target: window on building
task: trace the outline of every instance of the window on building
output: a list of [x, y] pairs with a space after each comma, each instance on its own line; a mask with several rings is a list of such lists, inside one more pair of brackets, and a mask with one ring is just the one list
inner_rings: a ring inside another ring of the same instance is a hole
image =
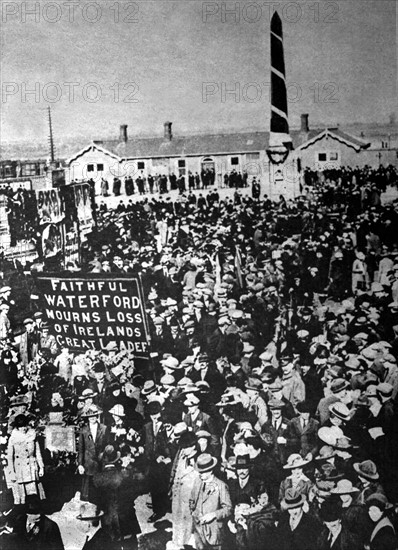
[[87, 167], [87, 172], [94, 172], [94, 164], [88, 164]]
[[22, 175], [29, 176], [37, 175], [36, 174], [36, 164], [34, 163], [27, 163], [23, 165], [23, 168]]
[[145, 168], [145, 162], [141, 161], [139, 161], [138, 160], [137, 165], [138, 170], [144, 170]]
[[238, 165], [239, 165], [239, 157], [231, 157], [231, 165], [235, 166]]
[[10, 165], [6, 165], [5, 168], [5, 177], [11, 177], [12, 175], [12, 167]]
[[322, 162], [326, 162], [327, 158], [327, 157], [326, 153], [318, 153], [318, 160]]
[[337, 161], [338, 159], [338, 153], [336, 152], [330, 152], [329, 157], [330, 161]]
[[246, 156], [247, 160], [259, 160], [260, 156], [260, 153], [247, 153]]
[[104, 165], [102, 164], [97, 164], [97, 171], [99, 172], [103, 172], [104, 170]]
[[185, 160], [178, 160], [178, 168], [185, 168], [186, 165]]

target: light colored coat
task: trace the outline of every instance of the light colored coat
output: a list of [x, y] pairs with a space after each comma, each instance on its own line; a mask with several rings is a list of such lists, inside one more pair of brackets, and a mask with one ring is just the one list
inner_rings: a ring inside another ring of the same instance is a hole
[[8, 466], [11, 476], [15, 475], [17, 483], [27, 483], [39, 480], [39, 469], [43, 469], [44, 467], [39, 445], [36, 438], [36, 433], [33, 429], [29, 429], [27, 433], [21, 432], [15, 428], [11, 434], [9, 439], [7, 453]]
[[180, 548], [188, 544], [192, 533], [193, 524], [192, 517], [189, 507], [189, 501], [194, 483], [199, 479], [199, 474], [192, 466], [188, 465], [185, 457], [180, 457], [178, 462], [172, 487], [172, 503], [173, 543]]
[[[226, 520], [232, 515], [232, 505], [227, 485], [219, 479], [214, 477], [205, 487], [201, 479], [197, 479], [192, 489], [189, 506], [192, 514], [194, 525], [194, 533], [197, 550], [208, 548], [223, 544], [225, 536], [225, 526]], [[201, 525], [199, 520], [208, 513], [216, 513], [216, 519], [209, 523]]]

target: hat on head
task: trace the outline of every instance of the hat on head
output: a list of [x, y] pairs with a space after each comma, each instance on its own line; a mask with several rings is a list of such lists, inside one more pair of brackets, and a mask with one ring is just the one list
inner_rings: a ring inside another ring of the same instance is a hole
[[340, 402], [336, 402], [329, 405], [329, 410], [331, 414], [342, 420], [347, 422], [350, 418], [351, 414], [347, 406], [344, 404]]
[[352, 482], [350, 480], [346, 479], [342, 479], [337, 482], [337, 483], [336, 487], [331, 491], [331, 493], [340, 495], [351, 494], [359, 492], [359, 491], [360, 490], [353, 486]]
[[24, 318], [23, 324], [25, 325], [29, 324], [33, 324], [34, 322], [35, 321], [31, 318], [26, 318], [25, 320]]
[[156, 385], [154, 381], [152, 380], [148, 380], [146, 381], [145, 382], [141, 392], [143, 395], [148, 395], [156, 391]]
[[348, 388], [350, 386], [349, 385], [348, 381], [342, 378], [338, 378], [334, 380], [333, 380], [330, 387], [332, 393], [336, 394]]
[[79, 401], [83, 401], [87, 399], [96, 397], [99, 394], [90, 388], [85, 388], [87, 389], [84, 389], [81, 395], [81, 396], [78, 397]]
[[196, 468], [199, 473], [202, 473], [210, 471], [214, 469], [217, 464], [217, 458], [214, 457], [207, 453], [202, 453], [204, 454], [199, 455], [196, 462]]
[[120, 459], [121, 453], [118, 451], [116, 451], [113, 445], [107, 445], [102, 453], [99, 454], [99, 460], [103, 462], [103, 464], [112, 464], [116, 463]]
[[87, 520], [95, 520], [103, 516], [104, 512], [100, 510], [98, 506], [95, 504], [88, 502], [83, 503], [80, 508], [80, 513], [76, 518], [76, 519], [89, 521]]
[[239, 469], [246, 469], [250, 467], [251, 465], [250, 455], [248, 454], [245, 454], [241, 455], [237, 455], [234, 467], [236, 470]]
[[373, 493], [366, 499], [365, 504], [369, 507], [373, 506], [377, 506], [381, 511], [384, 511], [393, 508], [393, 505], [389, 503], [386, 497], [383, 493]]
[[327, 460], [335, 456], [335, 451], [332, 446], [328, 445], [323, 445], [320, 449], [318, 454], [315, 458], [315, 460], [320, 461]]
[[168, 369], [176, 370], [180, 368], [180, 364], [178, 360], [174, 357], [170, 356], [165, 359], [160, 361], [163, 367], [170, 368]]
[[308, 464], [311, 461], [303, 459], [300, 454], [296, 453], [293, 453], [288, 457], [287, 462], [283, 467], [285, 469], [291, 469], [300, 468]]
[[213, 436], [206, 430], [200, 430], [196, 432], [196, 438], [198, 439], [202, 438], [209, 439]]
[[97, 373], [104, 372], [105, 372], [105, 364], [102, 362], [104, 361], [98, 361], [93, 365], [92, 370]]
[[300, 493], [297, 489], [289, 488], [285, 492], [285, 496], [281, 503], [284, 509], [291, 509], [301, 507], [304, 503], [306, 499], [304, 495]]
[[390, 398], [392, 395], [393, 391], [393, 387], [390, 383], [383, 382], [378, 385], [376, 389], [377, 394], [383, 396], [381, 397]]
[[99, 416], [101, 413], [102, 415], [102, 410], [97, 407], [96, 405], [92, 404], [87, 410], [86, 412], [81, 415], [84, 417], [92, 417]]
[[162, 408], [160, 402], [156, 400], [154, 400], [149, 402], [146, 409], [149, 416], [154, 415], [160, 413]]
[[37, 515], [42, 514], [43, 510], [42, 505], [40, 498], [37, 494], [26, 495], [25, 508], [26, 514], [33, 515]]
[[261, 391], [262, 389], [262, 384], [260, 380], [253, 378], [249, 378], [245, 385], [246, 389], [258, 391]]
[[195, 395], [190, 395], [183, 403], [184, 405], [188, 407], [196, 405], [198, 405], [200, 402], [199, 398]]
[[121, 417], [125, 417], [126, 416], [125, 414], [123, 405], [119, 404], [115, 404], [109, 411], [109, 413], [115, 416]]
[[283, 401], [281, 400], [276, 399], [272, 398], [268, 403], [268, 406], [270, 410], [282, 410], [284, 407], [285, 406]]
[[[342, 513], [342, 503], [340, 499], [336, 497], [332, 497], [326, 499], [321, 505], [319, 512], [320, 518], [323, 522], [327, 523], [337, 521], [335, 520], [341, 519]], [[331, 492], [333, 493], [333, 489]]]
[[269, 390], [273, 393], [276, 393], [283, 390], [283, 386], [280, 380], [278, 379], [268, 386]]
[[305, 401], [300, 401], [302, 402], [297, 403], [296, 408], [299, 413], [310, 413], [311, 411], [311, 407], [309, 402]]
[[186, 430], [188, 429], [185, 423], [181, 423], [185, 425], [184, 426], [183, 431], [181, 431], [174, 429], [174, 435], [178, 435], [180, 434], [179, 440], [179, 444], [180, 448], [188, 448], [196, 445], [197, 441], [197, 439], [196, 435], [192, 432]]
[[163, 376], [162, 376], [160, 380], [160, 383], [163, 385], [173, 385], [175, 384], [175, 380], [174, 376], [167, 374]]
[[370, 460], [366, 460], [360, 463], [354, 463], [353, 466], [355, 471], [362, 477], [368, 480], [375, 480], [379, 479], [379, 473], [378, 475], [376, 464]]

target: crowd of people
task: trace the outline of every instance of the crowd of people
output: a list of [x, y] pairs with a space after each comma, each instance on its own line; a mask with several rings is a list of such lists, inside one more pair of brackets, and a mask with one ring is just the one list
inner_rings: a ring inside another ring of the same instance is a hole
[[[177, 190], [182, 194], [188, 190], [191, 191], [201, 189], [206, 190], [215, 185], [217, 176], [215, 172], [214, 168], [203, 168], [199, 173], [190, 171], [186, 174], [183, 168], [178, 177], [173, 171], [168, 175], [155, 173], [155, 175], [150, 174], [146, 177], [142, 169], [136, 179], [129, 175], [123, 178], [123, 183], [121, 177], [114, 177], [112, 184], [112, 195], [117, 196], [125, 195], [130, 196], [136, 194], [141, 195], [158, 193], [165, 194], [170, 191]], [[220, 182], [224, 188], [244, 188], [248, 186], [248, 174], [245, 169], [243, 172], [233, 169], [222, 176], [219, 174]], [[100, 189], [101, 196], [106, 197], [111, 196], [109, 181], [105, 178], [101, 178]]]
[[397, 550], [398, 502], [398, 208], [361, 193], [365, 189], [381, 189], [381, 177], [374, 181], [370, 172], [360, 170], [359, 200], [342, 191], [334, 173], [316, 193], [309, 187], [296, 201], [235, 194], [222, 200], [216, 190], [192, 200], [162, 198], [121, 203], [115, 210], [102, 205], [97, 214], [97, 229], [85, 242], [80, 265], [67, 266], [77, 272], [141, 275], [150, 330], [150, 354], [140, 359], [111, 341], [104, 349], [74, 350], [53, 333], [31, 275], [36, 266], [24, 268], [30, 291], [30, 313], [18, 338], [11, 319], [17, 300], [11, 278], [0, 288], [0, 329], [1, 455], [2, 459], [0, 544], [3, 549], [78, 550], [137, 549], [142, 529], [135, 508], [136, 497], [145, 495], [152, 525], [170, 518], [172, 527], [163, 543], [168, 549], [265, 550]]

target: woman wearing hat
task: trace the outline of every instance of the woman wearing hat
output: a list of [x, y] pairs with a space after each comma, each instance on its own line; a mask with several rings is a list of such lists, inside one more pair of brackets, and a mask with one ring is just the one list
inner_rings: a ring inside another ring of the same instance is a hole
[[107, 530], [113, 540], [123, 541], [123, 546], [130, 549], [137, 548], [137, 541], [136, 536], [141, 530], [135, 513], [133, 493], [134, 487], [134, 483], [131, 470], [124, 469], [121, 471], [116, 467], [120, 464], [121, 453], [115, 450], [114, 445], [107, 445], [104, 450], [99, 456], [102, 467], [101, 471], [94, 475], [93, 481], [98, 491], [98, 503], [100, 507], [104, 512], [103, 523]]
[[382, 486], [379, 482], [379, 474], [375, 463], [371, 460], [366, 460], [359, 463], [354, 463], [353, 467], [358, 476], [359, 482], [358, 487], [360, 491], [355, 498], [355, 503], [365, 504], [368, 497], [374, 493], [379, 493], [386, 494]]
[[282, 513], [277, 527], [276, 536], [276, 543], [275, 547], [279, 550], [318, 550], [316, 545], [320, 530], [320, 525], [313, 515], [308, 513], [304, 510], [307, 506], [306, 497], [296, 489], [288, 488], [281, 503]]
[[309, 464], [310, 460], [304, 459], [299, 454], [295, 453], [289, 456], [287, 462], [283, 467], [286, 470], [290, 471], [290, 474], [281, 482], [279, 490], [279, 501], [282, 507], [285, 496], [287, 490], [295, 490], [298, 494], [308, 496], [313, 483], [310, 480], [303, 472], [303, 467]]
[[388, 512], [392, 507], [383, 493], [374, 493], [366, 499], [366, 504], [369, 516], [373, 523], [373, 527], [368, 544], [365, 547], [366, 550], [396, 550], [398, 547], [398, 541], [394, 526], [388, 516]]
[[362, 550], [369, 536], [371, 525], [367, 511], [364, 505], [354, 502], [354, 498], [358, 495], [359, 491], [349, 479], [340, 479], [337, 483], [336, 487], [331, 490], [331, 495], [339, 497], [342, 505], [341, 516], [343, 524], [351, 535], [351, 546], [352, 550]]
[[29, 419], [27, 415], [20, 414], [15, 417], [14, 423], [14, 427], [9, 438], [7, 450], [7, 464], [14, 500], [14, 504], [21, 504], [25, 503], [27, 495], [38, 495], [41, 500], [45, 498], [44, 490], [40, 479], [44, 474], [44, 465], [36, 432], [29, 425]]

